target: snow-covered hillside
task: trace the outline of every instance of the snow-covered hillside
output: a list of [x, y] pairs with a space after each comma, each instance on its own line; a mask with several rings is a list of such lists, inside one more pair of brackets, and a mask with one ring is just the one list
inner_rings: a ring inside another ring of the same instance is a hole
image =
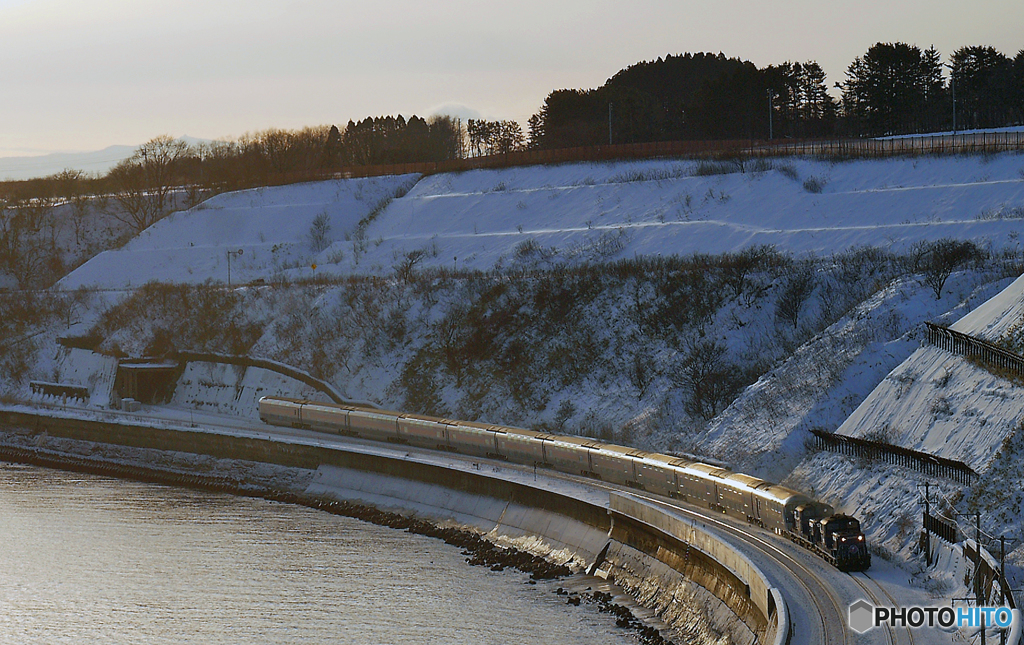
[[[641, 256], [731, 252], [757, 245], [774, 245], [778, 250], [826, 255], [853, 247], [869, 245], [901, 252], [916, 242], [947, 237], [976, 240], [994, 249], [1018, 249], [1020, 222], [1024, 215], [1024, 157], [1015, 153], [984, 157], [898, 159], [831, 163], [805, 159], [729, 162], [662, 160], [530, 167], [424, 176], [404, 195], [416, 176], [337, 181], [253, 190], [220, 196], [156, 224], [120, 250], [102, 254], [65, 278], [61, 286], [121, 287], [156, 280], [194, 283], [227, 281], [227, 251], [245, 251], [231, 262], [234, 280], [311, 277], [314, 263], [317, 275], [389, 274], [400, 264], [480, 270], [526, 263], [543, 265], [611, 260]], [[327, 212], [330, 225], [319, 246], [309, 240], [316, 215]]]
[[[285, 274], [309, 277], [318, 255], [336, 236], [340, 239], [356, 230], [358, 223], [397, 194], [403, 194], [417, 179], [415, 174], [314, 183], [271, 188], [260, 188], [219, 195], [189, 210], [174, 213], [144, 231], [120, 249], [101, 253], [63, 279], [59, 286], [68, 290], [82, 286], [119, 287], [139, 286], [150, 281], [198, 284], [208, 281], [227, 282], [229, 266], [234, 284]], [[321, 261], [329, 262], [333, 255], [326, 251]], [[322, 222], [318, 233], [313, 226], [319, 216]]]
[[[1024, 155], [833, 162], [805, 159], [733, 162], [665, 160], [556, 166], [324, 182], [224, 194], [159, 222], [118, 250], [100, 254], [64, 278], [60, 286], [124, 289], [126, 293], [80, 292], [81, 299], [49, 314], [49, 324], [30, 311], [18, 333], [17, 360], [0, 361], [2, 390], [24, 398], [29, 378], [75, 380], [48, 348], [57, 334], [88, 333], [108, 352], [148, 355], [176, 349], [256, 355], [297, 366], [335, 385], [345, 396], [418, 412], [582, 434], [643, 447], [713, 456], [738, 469], [801, 488], [863, 518], [872, 543], [902, 559], [912, 559], [919, 473], [816, 451], [808, 441], [812, 427], [870, 437], [956, 459], [1024, 490], [1019, 465], [1024, 388], [923, 343], [926, 320], [996, 342], [1022, 327], [1024, 296], [1019, 235], [1024, 218]], [[915, 245], [944, 238], [975, 241], [982, 250], [957, 268], [937, 293], [910, 252]], [[963, 512], [993, 491], [939, 481], [938, 494]], [[175, 406], [210, 407], [207, 382], [228, 380], [193, 377], [175, 397]], [[1016, 509], [993, 528], [1022, 527], [1019, 495]], [[296, 281], [315, 276], [353, 277], [348, 280]], [[230, 261], [232, 282], [246, 288], [224, 289]], [[421, 272], [430, 267], [458, 268], [456, 272]]]
[[[902, 429], [917, 436], [909, 427], [935, 420], [929, 405], [923, 405], [921, 420], [894, 421], [914, 414], [901, 403], [906, 384], [897, 367], [920, 352], [926, 355], [921, 369], [928, 372], [940, 369], [927, 361], [948, 357], [934, 355], [935, 348], [921, 348], [925, 322], [953, 322], [976, 305], [998, 295], [1013, 280], [1006, 278], [989, 282], [967, 272], [959, 275], [940, 301], [913, 279], [902, 279], [876, 294], [850, 314], [803, 345], [790, 358], [746, 389], [733, 404], [715, 418], [698, 442], [701, 448], [743, 470], [774, 480], [782, 480], [805, 455], [812, 427], [858, 436], [886, 431], [892, 442], [910, 448], [946, 450], [944, 456], [961, 459], [957, 452], [962, 446], [920, 446], [917, 440], [904, 443]], [[856, 432], [848, 423], [866, 413], [865, 405], [886, 418], [871, 418]], [[1008, 414], [1010, 408], [991, 411], [996, 416]], [[946, 419], [951, 423], [963, 423], [959, 417]], [[1015, 396], [1024, 398], [1024, 390]]]

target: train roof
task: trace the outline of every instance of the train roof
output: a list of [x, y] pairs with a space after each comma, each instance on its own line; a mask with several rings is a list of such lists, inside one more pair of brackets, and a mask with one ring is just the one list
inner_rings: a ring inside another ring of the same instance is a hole
[[402, 415], [398, 412], [380, 409], [361, 408], [357, 407], [349, 408], [343, 408], [340, 406], [336, 406], [340, 409], [347, 409], [352, 414], [361, 415], [367, 417], [390, 417], [394, 418], [396, 422]]
[[692, 463], [687, 465], [683, 469], [689, 474], [704, 478], [710, 476], [714, 473], [726, 471], [718, 466], [702, 463]]
[[643, 455], [642, 460], [649, 462], [654, 462], [658, 465], [663, 466], [668, 466], [678, 468], [684, 467], [694, 463], [693, 461], [681, 457], [665, 454], [648, 452]]
[[639, 449], [620, 446], [613, 444], [608, 444], [597, 442], [595, 442], [590, 446], [598, 449], [615, 454], [637, 458], [645, 456], [647, 453]]
[[756, 490], [754, 495], [767, 499], [779, 502], [785, 506], [790, 504], [810, 502], [815, 501], [804, 494], [777, 484], [773, 484], [768, 487]]
[[551, 434], [541, 434], [538, 438], [549, 441], [583, 447], [587, 447], [592, 448], [601, 446], [602, 445], [589, 437]]
[[740, 484], [752, 490], [771, 484], [759, 478], [742, 473], [733, 472], [723, 477], [731, 482]]
[[412, 414], [326, 402], [319, 402], [281, 397], [261, 397], [260, 402], [279, 403], [345, 410], [367, 416], [400, 418], [414, 421], [431, 422], [470, 429], [476, 429], [519, 436], [525, 439], [545, 440], [595, 449], [673, 468], [691, 477], [718, 480], [739, 490], [748, 491], [761, 498], [775, 501], [784, 505], [814, 502], [812, 498], [797, 491], [742, 473], [735, 472], [721, 465], [690, 460], [682, 457], [648, 452], [633, 448], [602, 443], [587, 437], [555, 434], [478, 422], [451, 420], [424, 415]]
[[266, 402], [271, 403], [281, 403], [298, 404], [311, 403], [308, 401], [283, 397], [278, 397], [264, 396], [259, 399], [260, 403]]

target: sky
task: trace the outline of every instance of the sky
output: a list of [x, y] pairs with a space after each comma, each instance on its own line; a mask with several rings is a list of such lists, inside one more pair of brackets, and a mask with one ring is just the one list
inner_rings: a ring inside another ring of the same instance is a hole
[[623, 67], [669, 54], [709, 51], [749, 60], [761, 67], [788, 61], [817, 60], [827, 72], [829, 86], [844, 79], [847, 66], [875, 43], [900, 41], [938, 49], [945, 59], [961, 45], [991, 45], [1011, 57], [1023, 48], [1024, 3], [1019, 0], [925, 1], [862, 0], [840, 3], [818, 0], [747, 1], [635, 0], [477, 1], [381, 0], [372, 3], [339, 0], [0, 0], [0, 157], [101, 149], [113, 145], [137, 145], [163, 134], [225, 140], [265, 129], [345, 123], [372, 115], [450, 113], [464, 118], [513, 119], [525, 123], [553, 89], [598, 87]]

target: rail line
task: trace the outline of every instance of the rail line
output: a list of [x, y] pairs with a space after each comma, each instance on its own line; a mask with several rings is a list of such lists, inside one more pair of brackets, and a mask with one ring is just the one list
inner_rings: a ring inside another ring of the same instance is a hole
[[[707, 524], [712, 524], [725, 531], [741, 537], [746, 542], [757, 545], [760, 551], [775, 560], [779, 565], [795, 574], [793, 578], [797, 581], [814, 603], [817, 609], [816, 613], [819, 619], [822, 639], [820, 642], [834, 644], [848, 644], [849, 633], [843, 621], [842, 603], [838, 600], [833, 590], [813, 571], [784, 550], [755, 533], [717, 518], [707, 516], [675, 504], [668, 504], [650, 496], [644, 496], [647, 500], [697, 518]], [[825, 617], [832, 613], [836, 618], [831, 624]], [[822, 598], [828, 598], [827, 604]], [[809, 638], [807, 642], [815, 642]]]
[[[791, 600], [796, 589], [791, 583], [795, 581], [802, 590], [802, 594], [797, 593], [797, 603], [806, 613], [796, 612], [796, 617], [791, 613], [791, 623], [798, 638], [792, 643], [823, 643], [847, 645], [851, 642], [845, 619], [845, 605], [837, 595], [835, 589], [815, 571], [781, 545], [758, 533], [758, 529], [702, 513], [705, 509], [699, 509], [653, 494], [588, 478], [580, 477], [545, 469], [545, 475], [549, 478], [584, 484], [596, 489], [630, 494], [678, 514], [683, 515], [738, 538], [761, 556], [769, 559], [776, 570], [773, 577], [785, 576], [785, 584], [780, 586], [787, 590], [787, 601]], [[272, 434], [299, 437], [327, 443], [362, 444], [358, 439], [332, 437], [318, 432], [275, 427]], [[236, 425], [219, 423], [204, 417], [200, 424], [267, 436], [267, 431], [252, 424], [242, 423]], [[529, 468], [503, 461], [493, 461], [495, 466], [527, 472]], [[403, 445], [402, 452], [436, 452]], [[810, 603], [814, 604], [816, 618], [811, 618], [809, 608]], [[490, 462], [493, 460], [474, 458], [474, 462]], [[145, 418], [149, 420], [160, 420], [159, 416]], [[366, 442], [377, 447], [378, 442]], [[821, 567], [829, 566], [822, 562]]]
[[[876, 606], [884, 604], [875, 592], [871, 590], [867, 584], [863, 581], [859, 575], [855, 575], [851, 573], [850, 577], [864, 592]], [[888, 642], [892, 645], [898, 645], [898, 640], [894, 629], [890, 624], [885, 624], [885, 632]], [[891, 596], [874, 580], [865, 574], [862, 576], [875, 583], [875, 587], [881, 590], [892, 602], [892, 606], [897, 606]], [[913, 645], [914, 641], [913, 636], [908, 627], [907, 632], [909, 638], [909, 642]]]
[[[843, 604], [829, 585], [815, 572], [783, 549], [752, 530], [711, 515], [706, 515], [675, 500], [668, 500], [656, 495], [585, 478], [554, 472], [546, 472], [547, 476], [575, 482], [582, 482], [596, 488], [632, 495], [684, 515], [738, 537], [772, 560], [780, 567], [794, 574], [792, 578], [799, 584], [815, 606], [819, 623], [820, 639], [809, 633], [807, 638], [796, 642], [825, 643], [832, 645], [849, 645], [850, 633], [844, 620]], [[504, 467], [513, 466], [503, 461]], [[831, 621], [825, 616], [833, 616]]]

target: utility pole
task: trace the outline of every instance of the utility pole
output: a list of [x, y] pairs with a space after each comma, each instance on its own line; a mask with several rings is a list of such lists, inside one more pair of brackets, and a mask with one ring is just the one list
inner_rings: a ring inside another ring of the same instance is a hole
[[[956, 513], [957, 516], [969, 517], [974, 515], [975, 521], [976, 534], [974, 579], [973, 581], [975, 600], [977, 608], [982, 607], [982, 589], [980, 573], [980, 565], [982, 560], [981, 553], [981, 548], [980, 510], [973, 513]], [[981, 645], [985, 645], [985, 615], [979, 611], [980, 625], [980, 641]]]
[[772, 106], [773, 92], [769, 87], [766, 91], [768, 107], [769, 138], [769, 140], [773, 140], [773, 104]]
[[609, 146], [613, 145], [612, 125], [613, 121], [613, 103], [609, 101], [608, 110], [608, 140]]
[[[1019, 541], [1015, 539], [1009, 539], [1004, 536], [1000, 536], [1000, 603], [1001, 607], [1006, 605], [1006, 591], [1009, 590], [1012, 596], [1012, 592], [1019, 590], [1010, 589], [1005, 576], [1005, 545], [1007, 541], [1014, 542]], [[1001, 645], [1006, 645], [1008, 629], [1003, 629], [1000, 633], [1000, 641]]]
[[231, 261], [232, 257], [236, 257], [242, 255], [244, 251], [241, 249], [236, 250], [238, 251], [226, 250], [227, 260], [228, 286], [229, 290], [231, 287]]
[[980, 524], [980, 511], [976, 511], [973, 515], [975, 516], [976, 532], [976, 549], [975, 566], [974, 589], [979, 608], [981, 605], [981, 591], [980, 568], [981, 561]]
[[[1006, 540], [1005, 536], [1000, 536], [1000, 542], [1001, 546], [1000, 555], [1000, 606], [1005, 605], [1005, 594], [1004, 590], [1006, 586], [1005, 573], [1005, 544]], [[1000, 639], [1001, 645], [1006, 645], [1006, 628], [1000, 631], [1001, 638]]]
[[[923, 522], [926, 562], [927, 566], [931, 567], [930, 531], [928, 523], [930, 516], [930, 496], [929, 492], [930, 488], [930, 482], [925, 482], [923, 485], [925, 489], [924, 507], [925, 507]], [[920, 488], [920, 484], [917, 486]]]
[[976, 523], [976, 551], [975, 578], [974, 582], [975, 586], [976, 605], [979, 609], [980, 626], [980, 644], [985, 645], [986, 641], [985, 634], [985, 614], [980, 612], [980, 608], [982, 605], [982, 587], [980, 573], [981, 556], [980, 527], [980, 511], [975, 513]]

